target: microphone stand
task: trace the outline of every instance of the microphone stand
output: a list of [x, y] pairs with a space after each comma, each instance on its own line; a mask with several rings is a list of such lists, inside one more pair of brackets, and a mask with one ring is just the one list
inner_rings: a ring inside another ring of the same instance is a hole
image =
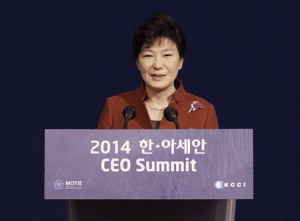
[[134, 107], [132, 106], [128, 106], [124, 108], [123, 112], [124, 120], [125, 120], [123, 129], [127, 129], [127, 127], [128, 121], [134, 119], [136, 115], [136, 111]]
[[164, 111], [164, 116], [168, 121], [173, 122], [175, 123], [176, 127], [176, 129], [180, 129], [179, 126], [178, 119], [177, 121], [178, 114], [177, 110], [173, 107], [167, 107]]
[[128, 119], [128, 117], [125, 117], [125, 120], [123, 129], [127, 129]]
[[178, 124], [177, 118], [174, 118], [174, 122], [176, 126], [176, 129], [180, 129], [179, 126], [179, 122]]

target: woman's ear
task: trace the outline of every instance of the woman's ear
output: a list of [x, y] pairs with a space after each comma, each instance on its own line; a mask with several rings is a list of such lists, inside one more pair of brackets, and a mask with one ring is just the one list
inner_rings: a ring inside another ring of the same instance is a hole
[[136, 64], [139, 71], [140, 70], [138, 62], [138, 60], [136, 60]]
[[178, 70], [181, 70], [183, 65], [184, 59], [185, 58], [181, 58], [180, 61]]

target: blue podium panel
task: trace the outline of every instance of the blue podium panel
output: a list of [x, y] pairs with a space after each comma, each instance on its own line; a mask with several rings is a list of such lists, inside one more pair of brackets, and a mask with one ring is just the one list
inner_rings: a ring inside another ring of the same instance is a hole
[[253, 199], [253, 129], [218, 129], [160, 130], [53, 130], [45, 130], [45, 199]]

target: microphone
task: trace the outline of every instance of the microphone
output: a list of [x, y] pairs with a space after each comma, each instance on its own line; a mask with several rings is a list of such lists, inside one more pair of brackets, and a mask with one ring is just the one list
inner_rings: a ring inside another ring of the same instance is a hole
[[124, 128], [122, 129], [127, 129], [127, 127], [128, 121], [134, 119], [136, 115], [136, 111], [134, 107], [132, 106], [128, 106], [126, 107], [125, 107], [123, 111], [123, 115], [125, 119]]
[[169, 121], [173, 121], [175, 123], [176, 127], [176, 129], [180, 129], [179, 126], [177, 119], [178, 115], [178, 114], [177, 110], [173, 107], [167, 107], [164, 111], [164, 117]]

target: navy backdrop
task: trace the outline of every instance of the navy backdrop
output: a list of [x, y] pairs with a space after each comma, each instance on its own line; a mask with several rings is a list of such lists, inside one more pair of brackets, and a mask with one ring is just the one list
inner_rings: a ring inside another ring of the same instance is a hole
[[4, 195], [1, 209], [4, 213], [5, 220], [15, 220], [22, 217], [26, 220], [66, 220], [65, 201], [44, 200], [44, 129], [95, 129], [107, 97], [137, 89], [142, 80], [131, 53], [131, 39], [133, 30], [155, 12], [166, 12], [174, 18], [184, 31], [188, 45], [184, 65], [178, 76], [183, 82], [186, 90], [207, 100], [215, 106], [221, 128], [254, 128], [254, 175], [255, 181], [254, 200], [238, 200], [236, 208], [236, 220], [295, 220], [300, 215], [297, 205], [293, 203], [299, 191], [295, 184], [300, 182], [296, 175], [299, 170], [299, 153], [295, 139], [299, 134], [298, 123], [299, 97], [296, 93], [296, 88], [299, 84], [299, 63], [300, 7], [298, 2], [269, 3], [265, 2], [249, 3], [236, 2], [208, 3], [180, 1], [171, 3], [151, 2], [146, 3], [127, 1], [122, 2], [112, 1], [60, 1], [15, 2], [2, 0], [0, 4], [1, 44], [1, 86], [3, 142], [1, 158], [1, 177]]

